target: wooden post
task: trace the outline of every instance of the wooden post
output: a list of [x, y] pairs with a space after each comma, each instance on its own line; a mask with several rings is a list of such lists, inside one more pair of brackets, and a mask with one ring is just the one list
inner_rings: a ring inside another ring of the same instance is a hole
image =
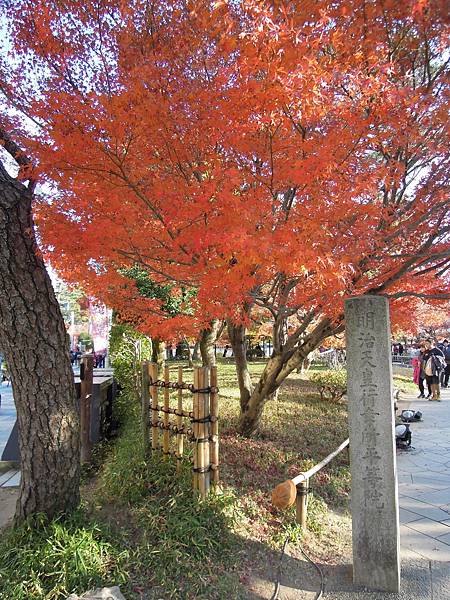
[[[198, 392], [198, 419], [201, 421], [198, 424], [196, 444], [197, 449], [198, 481], [198, 487], [200, 494], [203, 498], [208, 494], [210, 486], [210, 457], [209, 446], [210, 424], [209, 419], [210, 415], [209, 408], [209, 392]], [[204, 389], [209, 387], [209, 368], [205, 367], [198, 368], [198, 389]]]
[[[168, 428], [169, 424], [169, 412], [168, 412], [170, 405], [170, 391], [169, 387], [164, 387], [164, 404], [163, 421], [165, 428], [163, 431], [163, 454], [168, 457], [169, 453], [170, 433]], [[165, 365], [164, 372], [164, 380], [167, 385], [169, 383], [170, 379], [169, 367]]]
[[[183, 434], [179, 433], [177, 435], [177, 472], [181, 472], [181, 462], [183, 454], [183, 449], [184, 441]], [[183, 418], [181, 412], [183, 409], [183, 391], [180, 387], [178, 390], [178, 410], [179, 414], [177, 417], [177, 426], [179, 430], [182, 428], [183, 422]], [[178, 383], [181, 384], [183, 383], [183, 369], [180, 365], [178, 368]]]
[[[210, 395], [211, 432], [210, 451], [210, 456], [212, 472], [212, 483], [216, 486], [219, 482], [219, 430], [218, 417], [219, 413], [218, 406], [218, 392], [213, 390]], [[217, 367], [215, 366], [211, 368], [211, 387], [217, 390], [218, 381], [217, 378]]]
[[[199, 431], [199, 423], [195, 421], [197, 421], [199, 417], [199, 406], [198, 393], [193, 393], [193, 406], [192, 410], [193, 418], [193, 436], [194, 440], [193, 461], [193, 489], [198, 491], [199, 487], [199, 479], [197, 470], [198, 466], [198, 445], [197, 440], [199, 436], [198, 429]], [[194, 367], [194, 388], [197, 389], [199, 388], [199, 367]]]
[[82, 357], [80, 369], [80, 417], [81, 439], [81, 462], [84, 463], [90, 460], [91, 456], [91, 437], [90, 433], [91, 423], [91, 407], [93, 384], [93, 355], [86, 355]]
[[309, 486], [309, 480], [300, 482], [297, 486], [296, 509], [296, 520], [299, 525], [304, 529], [306, 528], [307, 514], [308, 494]]
[[[151, 386], [152, 412], [152, 450], [158, 450], [160, 446], [159, 439], [159, 430], [158, 423], [159, 419], [158, 394], [158, 388], [154, 386]], [[158, 368], [155, 363], [150, 363], [150, 383], [157, 381], [158, 377], [157, 378]]]
[[144, 455], [147, 455], [150, 449], [150, 434], [149, 430], [150, 420], [150, 400], [149, 377], [149, 362], [145, 360], [142, 364], [142, 379], [141, 402], [141, 411], [142, 431]]

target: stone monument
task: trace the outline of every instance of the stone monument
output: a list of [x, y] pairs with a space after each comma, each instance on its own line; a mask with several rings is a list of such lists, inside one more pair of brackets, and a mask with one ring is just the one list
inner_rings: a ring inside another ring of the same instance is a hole
[[345, 303], [350, 445], [350, 458], [352, 482], [351, 502], [353, 549], [353, 579], [356, 584], [375, 590], [398, 592], [400, 587], [400, 550], [397, 480], [396, 472], [395, 425], [393, 399], [391, 353], [391, 339], [388, 301], [385, 297], [368, 295], [349, 299]]

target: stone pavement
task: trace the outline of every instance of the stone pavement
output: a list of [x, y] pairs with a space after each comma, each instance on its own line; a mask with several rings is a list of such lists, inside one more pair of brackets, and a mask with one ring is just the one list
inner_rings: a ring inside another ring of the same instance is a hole
[[397, 467], [398, 471], [402, 559], [416, 559], [420, 558], [448, 563], [450, 579], [450, 389], [444, 389], [441, 394], [442, 402], [408, 398], [410, 408], [423, 412], [423, 422], [411, 424], [413, 450], [398, 453]]

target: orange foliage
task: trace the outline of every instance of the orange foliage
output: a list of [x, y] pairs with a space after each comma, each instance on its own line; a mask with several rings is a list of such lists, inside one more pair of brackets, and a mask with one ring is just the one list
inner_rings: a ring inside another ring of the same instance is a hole
[[[405, 292], [436, 296], [436, 302], [448, 295], [448, 151], [444, 50], [447, 40], [445, 2], [437, 0], [346, 0], [342, 2], [180, 1], [149, 4], [143, 0], [70, 0], [66, 2], [17, 0], [8, 10], [14, 58], [2, 66], [2, 86], [16, 112], [7, 118], [22, 133], [21, 142], [36, 158], [36, 172], [43, 184], [36, 214], [47, 255], [66, 280], [77, 283], [148, 331], [164, 336], [188, 334], [213, 318], [243, 318], [244, 306], [258, 306], [275, 316], [303, 318], [310, 310], [340, 323], [345, 296], [368, 293], [401, 294], [392, 304], [394, 322], [407, 323], [419, 299], [402, 297]], [[157, 301], [141, 298], [134, 284], [119, 274], [118, 269], [138, 263], [147, 269], [153, 280], [198, 289], [193, 314], [167, 319]]]

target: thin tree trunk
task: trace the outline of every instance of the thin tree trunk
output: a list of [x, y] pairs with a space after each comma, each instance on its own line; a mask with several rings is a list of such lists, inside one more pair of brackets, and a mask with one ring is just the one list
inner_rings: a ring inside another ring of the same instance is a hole
[[214, 345], [221, 334], [223, 330], [223, 323], [219, 320], [212, 320], [210, 329], [203, 330], [201, 331], [200, 340], [200, 349], [202, 360], [202, 365], [205, 367], [215, 366], [216, 360], [214, 350]]
[[194, 366], [192, 353], [189, 341], [187, 338], [184, 338], [183, 340], [187, 347], [188, 355], [187, 359], [188, 361], [188, 365], [191, 369]]
[[21, 462], [21, 481], [15, 516], [16, 523], [38, 512], [51, 516], [74, 509], [79, 503], [80, 447], [79, 408], [75, 395], [74, 379], [69, 356], [69, 346], [64, 322], [44, 262], [37, 248], [31, 211], [32, 191], [8, 175], [0, 162], [0, 343], [10, 371], [18, 421]]
[[269, 360], [245, 407], [241, 410], [239, 432], [248, 437], [255, 433], [259, 426], [264, 407], [267, 401], [276, 397], [276, 393], [280, 386], [292, 371], [299, 367], [309, 354], [319, 346], [326, 338], [340, 330], [341, 326], [332, 326], [326, 317], [320, 321], [312, 331], [308, 334], [300, 345], [293, 348], [287, 343], [281, 353], [274, 354]]
[[197, 339], [194, 345], [193, 351], [192, 354], [192, 360], [195, 361], [199, 361], [200, 359], [200, 341]]
[[228, 334], [235, 359], [236, 370], [240, 392], [240, 404], [242, 413], [246, 411], [253, 389], [246, 356], [246, 349], [245, 340], [246, 328], [242, 325], [235, 325], [230, 321], [227, 322]]
[[156, 363], [158, 368], [158, 378], [161, 379], [164, 370], [165, 362], [165, 343], [158, 338], [152, 338], [152, 362]]

